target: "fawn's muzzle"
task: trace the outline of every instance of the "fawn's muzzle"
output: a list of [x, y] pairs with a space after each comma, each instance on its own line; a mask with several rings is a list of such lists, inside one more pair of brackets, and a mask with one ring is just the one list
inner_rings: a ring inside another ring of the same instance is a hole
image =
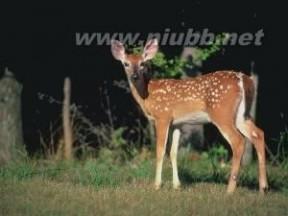
[[138, 73], [134, 73], [131, 75], [131, 79], [134, 80], [134, 81], [139, 79], [139, 77]]

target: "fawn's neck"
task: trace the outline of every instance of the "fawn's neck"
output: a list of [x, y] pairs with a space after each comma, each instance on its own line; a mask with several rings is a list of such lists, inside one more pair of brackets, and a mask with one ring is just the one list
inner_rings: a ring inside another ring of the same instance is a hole
[[129, 84], [131, 91], [132, 94], [136, 101], [139, 105], [147, 117], [150, 116], [147, 113], [145, 105], [145, 99], [147, 99], [148, 95], [148, 88], [149, 80], [145, 81], [144, 79], [142, 83], [143, 84], [138, 85], [138, 86], [133, 83], [129, 80]]

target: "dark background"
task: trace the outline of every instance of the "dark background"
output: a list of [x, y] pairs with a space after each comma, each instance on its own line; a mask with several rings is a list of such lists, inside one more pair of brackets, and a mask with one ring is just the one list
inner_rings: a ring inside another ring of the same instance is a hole
[[[265, 130], [268, 141], [278, 136], [287, 121], [287, 110], [288, 106], [287, 97], [287, 74], [285, 54], [281, 54], [286, 44], [284, 35], [285, 27], [284, 13], [281, 12], [281, 5], [274, 3], [239, 1], [190, 1], [186, 3], [172, 1], [163, 2], [156, 6], [156, 2], [150, 3], [146, 1], [135, 1], [128, 4], [107, 1], [90, 3], [58, 3], [53, 6], [37, 3], [7, 4], [1, 6], [0, 24], [1, 28], [0, 41], [0, 61], [1, 73], [6, 66], [15, 73], [18, 79], [23, 85], [23, 114], [25, 139], [29, 149], [37, 149], [39, 145], [39, 130], [47, 130], [50, 121], [59, 120], [61, 106], [39, 100], [37, 94], [41, 92], [61, 101], [63, 80], [65, 76], [70, 76], [72, 80], [73, 101], [84, 106], [84, 112], [96, 123], [108, 121], [100, 104], [103, 99], [103, 94], [98, 89], [106, 85], [110, 96], [114, 115], [118, 118], [117, 125], [124, 125], [133, 124], [133, 118], [143, 116], [136, 107], [132, 97], [119, 88], [111, 86], [113, 81], [126, 78], [120, 63], [114, 60], [110, 52], [110, 47], [93, 45], [88, 47], [76, 47], [75, 42], [75, 32], [140, 32], [144, 34], [149, 32], [162, 31], [166, 28], [170, 28], [174, 32], [186, 32], [187, 28], [192, 28], [200, 31], [204, 28], [208, 28], [212, 32], [256, 32], [260, 29], [264, 30], [263, 46], [227, 47], [204, 63], [203, 72], [208, 72], [221, 69], [229, 69], [240, 70], [249, 74], [251, 61], [255, 62], [255, 71], [259, 74], [260, 78], [257, 120], [258, 125]], [[160, 49], [169, 56], [179, 55], [182, 50], [182, 46], [165, 46]]]

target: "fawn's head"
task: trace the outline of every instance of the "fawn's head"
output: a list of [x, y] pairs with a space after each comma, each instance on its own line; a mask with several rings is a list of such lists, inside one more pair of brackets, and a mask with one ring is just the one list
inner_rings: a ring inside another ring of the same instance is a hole
[[115, 59], [121, 61], [129, 81], [131, 83], [135, 86], [140, 96], [143, 98], [147, 97], [148, 92], [147, 91], [147, 77], [145, 77], [146, 72], [147, 74], [148, 69], [146, 63], [147, 61], [152, 59], [154, 57], [158, 50], [158, 42], [156, 39], [152, 39], [147, 42], [145, 46], [142, 54], [127, 54], [124, 46], [120, 41], [114, 40], [111, 41], [111, 50], [113, 55]]

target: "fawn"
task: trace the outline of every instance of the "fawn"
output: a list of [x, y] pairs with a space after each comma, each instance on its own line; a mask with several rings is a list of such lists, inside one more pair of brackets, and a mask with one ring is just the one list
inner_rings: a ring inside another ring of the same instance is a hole
[[160, 189], [163, 160], [165, 154], [167, 139], [170, 127], [174, 125], [176, 126], [173, 132], [170, 156], [173, 173], [173, 188], [179, 188], [180, 184], [177, 166], [177, 154], [179, 142], [180, 132], [177, 128], [177, 124], [187, 122], [196, 124], [209, 122], [215, 125], [230, 145], [233, 152], [231, 172], [226, 192], [230, 193], [235, 190], [242, 156], [244, 151], [245, 137], [253, 144], [257, 152], [259, 167], [259, 190], [263, 193], [268, 187], [266, 174], [265, 149], [264, 132], [255, 125], [249, 114], [254, 94], [254, 84], [252, 79], [243, 73], [230, 71], [219, 71], [194, 78], [180, 79], [161, 79], [155, 80], [151, 79], [146, 75], [148, 69], [146, 63], [154, 57], [158, 50], [158, 40], [152, 39], [146, 43], [142, 54], [127, 54], [122, 43], [115, 40], [111, 40], [111, 50], [114, 58], [122, 62], [126, 73], [131, 91], [133, 96], [143, 111], [146, 117], [154, 121], [156, 132], [156, 152], [157, 159], [155, 185], [156, 189]]

